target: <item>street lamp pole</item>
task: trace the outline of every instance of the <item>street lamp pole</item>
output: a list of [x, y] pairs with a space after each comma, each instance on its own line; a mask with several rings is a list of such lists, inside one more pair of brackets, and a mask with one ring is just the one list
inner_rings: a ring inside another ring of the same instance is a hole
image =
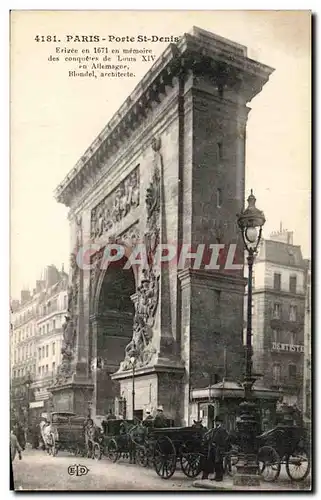
[[132, 414], [134, 420], [135, 402], [135, 359], [132, 363]]
[[265, 217], [263, 212], [255, 207], [256, 200], [251, 189], [251, 193], [248, 199], [248, 207], [238, 215], [237, 221], [241, 232], [244, 245], [248, 253], [247, 259], [248, 265], [248, 286], [247, 309], [247, 324], [245, 354], [245, 375], [243, 384], [244, 390], [244, 400], [240, 405], [241, 413], [237, 428], [240, 441], [241, 450], [244, 456], [244, 460], [240, 460], [237, 467], [238, 473], [234, 479], [234, 485], [259, 485], [258, 467], [256, 456], [257, 451], [256, 446], [256, 437], [259, 432], [259, 425], [256, 404], [251, 400], [253, 395], [252, 391], [253, 385], [256, 379], [253, 375], [252, 368], [252, 359], [253, 355], [252, 340], [252, 299], [253, 267], [256, 254], [261, 240], [262, 232], [262, 228], [265, 222]]

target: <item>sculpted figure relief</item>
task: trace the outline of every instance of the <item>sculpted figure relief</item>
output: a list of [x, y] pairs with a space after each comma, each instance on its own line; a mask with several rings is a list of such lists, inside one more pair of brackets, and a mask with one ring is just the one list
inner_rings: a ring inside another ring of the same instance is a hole
[[91, 236], [95, 238], [100, 236], [106, 232], [111, 230], [114, 224], [122, 220], [131, 210], [139, 205], [139, 168], [137, 167], [127, 178], [122, 181], [116, 189], [105, 198], [92, 210], [91, 223]]

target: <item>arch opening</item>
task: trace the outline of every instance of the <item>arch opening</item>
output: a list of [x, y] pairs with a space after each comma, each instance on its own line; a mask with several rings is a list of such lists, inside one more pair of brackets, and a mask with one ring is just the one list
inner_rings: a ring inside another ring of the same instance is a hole
[[124, 358], [126, 345], [132, 340], [133, 330], [133, 322], [135, 310], [134, 304], [131, 297], [136, 291], [135, 278], [132, 268], [124, 269], [127, 259], [123, 258], [122, 260], [110, 264], [106, 271], [100, 288], [96, 312], [97, 327], [96, 354], [99, 363], [96, 376], [96, 415], [107, 415], [110, 408], [113, 412], [115, 396], [119, 396], [119, 383], [111, 379], [111, 375], [117, 371], [121, 362]]

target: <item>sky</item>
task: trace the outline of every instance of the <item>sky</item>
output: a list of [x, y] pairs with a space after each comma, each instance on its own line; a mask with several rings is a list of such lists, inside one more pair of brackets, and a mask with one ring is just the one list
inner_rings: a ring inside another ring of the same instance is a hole
[[[142, 62], [135, 65], [136, 78], [121, 81], [101, 79], [69, 79], [66, 63], [48, 62], [48, 56], [57, 44], [35, 41], [35, 37], [50, 34], [64, 39], [65, 35], [86, 34], [132, 36], [138, 35], [179, 36], [197, 26], [247, 46], [248, 56], [276, 69], [260, 94], [248, 105], [252, 108], [248, 119], [246, 157], [246, 192], [253, 188], [259, 208], [264, 211], [267, 220], [263, 234], [266, 238], [281, 225], [294, 232], [294, 244], [301, 245], [304, 258], [310, 256], [311, 129], [311, 108], [310, 16], [308, 12], [282, 11], [167, 11], [134, 12], [82, 11], [16, 11], [11, 16], [11, 186], [11, 297], [18, 298], [22, 288], [32, 288], [47, 264], [63, 265], [68, 270], [70, 247], [68, 208], [56, 202], [53, 192], [152, 65]], [[155, 55], [161, 55], [168, 43], [146, 44], [145, 47], [152, 48]], [[80, 43], [67, 46], [82, 48]]]

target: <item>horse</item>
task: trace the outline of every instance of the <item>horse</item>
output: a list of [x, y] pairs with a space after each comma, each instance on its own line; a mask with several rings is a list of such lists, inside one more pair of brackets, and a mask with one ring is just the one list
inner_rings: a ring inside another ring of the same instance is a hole
[[136, 445], [138, 445], [144, 441], [144, 435], [146, 431], [145, 427], [142, 424], [137, 418], [135, 423], [130, 423], [126, 421], [123, 421], [120, 426], [120, 434], [122, 442], [122, 446], [128, 450], [129, 455], [130, 463], [136, 463]]
[[45, 424], [41, 427], [41, 434], [43, 442], [45, 447], [45, 451], [49, 454], [53, 454], [54, 455], [56, 451], [56, 443], [58, 439], [58, 432], [56, 427], [49, 423]]
[[202, 419], [198, 420], [193, 420], [192, 428], [198, 429], [202, 429], [204, 432], [204, 433], [208, 430], [207, 427], [202, 424]]

